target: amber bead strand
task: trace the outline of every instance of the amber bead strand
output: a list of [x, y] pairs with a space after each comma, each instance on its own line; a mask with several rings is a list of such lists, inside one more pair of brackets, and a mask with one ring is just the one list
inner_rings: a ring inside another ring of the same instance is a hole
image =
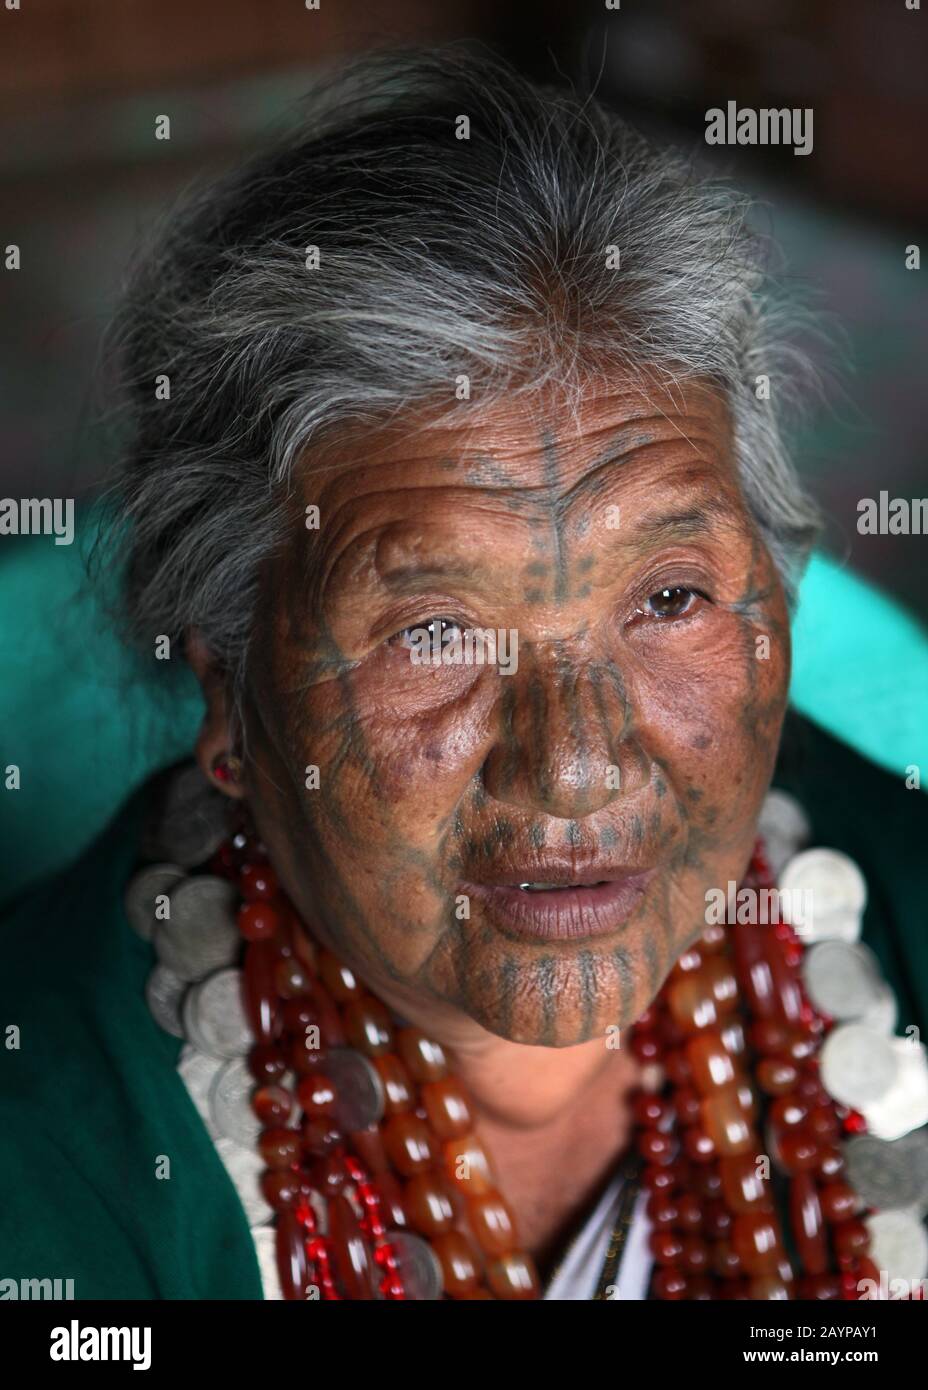
[[[857, 1279], [874, 1271], [866, 1260], [867, 1228], [854, 1215], [856, 1196], [841, 1178], [844, 1163], [836, 1144], [841, 1132], [859, 1129], [860, 1119], [837, 1108], [818, 1080], [816, 1053], [826, 1024], [805, 999], [798, 973], [803, 947], [790, 926], [780, 923], [768, 926], [710, 926], [674, 966], [660, 995], [633, 1029], [632, 1045], [641, 1065], [660, 1064], [667, 1082], [659, 1092], [642, 1091], [635, 1100], [636, 1142], [646, 1165], [642, 1180], [649, 1192], [650, 1246], [655, 1262], [651, 1293], [661, 1299], [854, 1298]], [[799, 1278], [787, 1251], [769, 1177], [758, 1172], [757, 1157], [768, 1152], [789, 1181], [787, 1220], [802, 1271]], [[770, 869], [758, 847], [744, 886], [772, 887]]]

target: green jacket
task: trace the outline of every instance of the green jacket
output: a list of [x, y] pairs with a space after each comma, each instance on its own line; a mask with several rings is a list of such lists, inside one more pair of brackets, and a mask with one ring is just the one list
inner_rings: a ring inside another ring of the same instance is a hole
[[[142, 988], [155, 959], [152, 947], [134, 935], [123, 916], [122, 893], [133, 868], [142, 808], [138, 796], [73, 868], [18, 903], [1, 923], [0, 1018], [4, 1043], [0, 1059], [0, 1279], [72, 1278], [76, 1299], [261, 1299], [262, 1293], [255, 1253], [239, 1198], [175, 1068], [182, 1043], [161, 1031], [149, 1014]], [[899, 1000], [899, 1033], [913, 1022], [923, 1029], [928, 1015], [928, 854], [928, 798], [866, 761], [800, 717], [792, 715], [774, 784], [796, 794], [813, 823], [812, 844], [843, 849], [860, 863], [870, 890], [863, 937], [877, 953]], [[169, 1158], [170, 1178], [157, 1177]]]

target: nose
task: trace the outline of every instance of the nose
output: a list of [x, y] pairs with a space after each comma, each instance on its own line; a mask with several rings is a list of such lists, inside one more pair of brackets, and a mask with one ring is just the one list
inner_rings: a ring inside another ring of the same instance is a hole
[[618, 798], [633, 794], [649, 781], [649, 764], [633, 731], [632, 712], [619, 668], [611, 661], [582, 659], [563, 642], [544, 646], [522, 644], [517, 673], [501, 679], [498, 737], [482, 766], [486, 791], [499, 802], [565, 819], [576, 819], [596, 812]]

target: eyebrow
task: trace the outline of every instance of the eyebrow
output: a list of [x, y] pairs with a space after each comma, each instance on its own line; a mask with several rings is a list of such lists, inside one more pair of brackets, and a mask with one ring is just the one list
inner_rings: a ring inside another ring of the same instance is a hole
[[728, 503], [718, 498], [706, 497], [700, 504], [684, 509], [642, 518], [635, 527], [635, 534], [628, 543], [635, 546], [640, 538], [646, 543], [667, 539], [682, 539], [705, 535], [716, 529], [719, 523], [731, 524], [737, 521], [737, 514]]
[[423, 580], [434, 579], [446, 580], [451, 579], [473, 581], [475, 573], [474, 563], [467, 564], [449, 559], [445, 561], [437, 559], [424, 563], [415, 563], [396, 565], [387, 570], [378, 570], [377, 577], [385, 587], [398, 592], [420, 586]]

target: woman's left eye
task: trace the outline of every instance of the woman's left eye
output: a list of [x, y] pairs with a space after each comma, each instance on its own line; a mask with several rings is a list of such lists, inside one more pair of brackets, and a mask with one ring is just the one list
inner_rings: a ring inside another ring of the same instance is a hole
[[672, 586], [660, 590], [650, 595], [639, 610], [645, 616], [663, 620], [668, 620], [685, 616], [702, 596], [698, 591], [681, 586]]

